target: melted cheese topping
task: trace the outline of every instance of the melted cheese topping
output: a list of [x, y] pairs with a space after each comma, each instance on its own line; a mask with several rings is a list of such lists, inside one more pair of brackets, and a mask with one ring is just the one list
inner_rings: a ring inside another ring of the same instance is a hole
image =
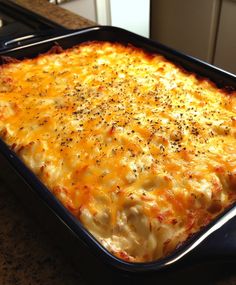
[[169, 254], [181, 243], [208, 223], [236, 199], [236, 95], [220, 90], [207, 80], [197, 78], [194, 74], [188, 73], [159, 55], [152, 55], [134, 47], [104, 42], [93, 42], [83, 44], [58, 54], [46, 54], [38, 57], [4, 65], [0, 69], [0, 134], [5, 141], [36, 174], [48, 188], [83, 224], [108, 250], [117, 256], [128, 261], [143, 262], [159, 259]]

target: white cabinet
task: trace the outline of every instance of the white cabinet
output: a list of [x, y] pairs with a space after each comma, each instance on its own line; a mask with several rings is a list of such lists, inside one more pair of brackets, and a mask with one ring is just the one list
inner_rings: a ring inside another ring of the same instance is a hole
[[146, 37], [150, 37], [150, 0], [96, 0], [97, 22], [101, 25], [109, 25], [119, 27], [133, 32]]
[[150, 30], [150, 0], [110, 0], [111, 25], [114, 26], [120, 27], [139, 34], [146, 37], [150, 36], [149, 32]]

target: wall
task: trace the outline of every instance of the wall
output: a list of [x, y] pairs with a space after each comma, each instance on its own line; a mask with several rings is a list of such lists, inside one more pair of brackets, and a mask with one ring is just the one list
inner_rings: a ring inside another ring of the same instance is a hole
[[111, 25], [121, 27], [130, 31], [137, 33], [146, 37], [150, 36], [150, 0], [110, 0], [111, 21]]

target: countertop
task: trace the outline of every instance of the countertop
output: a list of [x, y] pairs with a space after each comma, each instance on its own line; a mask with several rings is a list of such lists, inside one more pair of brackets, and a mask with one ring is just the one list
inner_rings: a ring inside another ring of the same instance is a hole
[[46, 0], [11, 0], [11, 2], [13, 2], [25, 8], [38, 14], [55, 22], [56, 23], [61, 25], [69, 29], [77, 29], [92, 26], [96, 25], [95, 24], [95, 23], [83, 17], [73, 13], [56, 5], [48, 3]]
[[[96, 268], [92, 266], [87, 268], [87, 272], [81, 269], [85, 260], [80, 260], [76, 266], [64, 253], [58, 244], [54, 242], [57, 238], [47, 231], [30, 213], [22, 204], [12, 190], [10, 186], [0, 179], [0, 285], [34, 285], [38, 284], [47, 285], [54, 285], [105, 284], [105, 280], [99, 272], [95, 274]], [[127, 277], [126, 275], [119, 278], [114, 275], [107, 284], [148, 284], [152, 283], [165, 284], [171, 284], [174, 282], [177, 284], [212, 284], [222, 285], [229, 284], [236, 284], [236, 276], [235, 267], [236, 263], [228, 264], [217, 264], [206, 265], [186, 266], [169, 273], [159, 273], [147, 275]], [[45, 0], [11, 0], [14, 2], [28, 9], [44, 16], [67, 28], [73, 29], [86, 27], [95, 25], [95, 23], [81, 17], [52, 4], [47, 3]], [[17, 182], [14, 189], [17, 190]], [[6, 176], [9, 174], [2, 174]]]

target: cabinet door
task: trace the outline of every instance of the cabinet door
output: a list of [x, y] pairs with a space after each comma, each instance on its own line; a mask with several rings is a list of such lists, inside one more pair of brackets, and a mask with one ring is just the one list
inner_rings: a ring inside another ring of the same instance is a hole
[[173, 48], [206, 61], [211, 62], [215, 45], [215, 38], [220, 6], [220, 0], [153, 0], [151, 7], [151, 37], [156, 40]]
[[220, 67], [228, 71], [236, 74], [236, 0], [223, 0], [222, 5], [220, 17], [219, 28], [216, 47], [214, 62], [215, 65]]

